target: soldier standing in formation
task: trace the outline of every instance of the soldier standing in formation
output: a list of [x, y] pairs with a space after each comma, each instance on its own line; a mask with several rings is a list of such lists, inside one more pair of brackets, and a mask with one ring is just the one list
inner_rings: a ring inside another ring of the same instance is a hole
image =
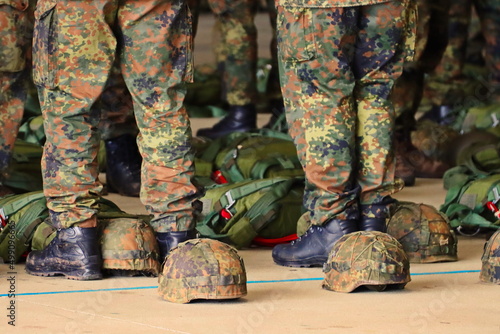
[[27, 96], [30, 78], [31, 54], [31, 42], [32, 38], [34, 1], [22, 0], [0, 1], [0, 85], [0, 124], [2, 131], [0, 138], [0, 197], [13, 192], [1, 183], [8, 177], [10, 163], [14, 145], [23, 116], [25, 103]]
[[310, 227], [299, 239], [289, 244], [275, 246], [272, 255], [275, 262], [280, 265], [306, 267], [323, 265], [333, 245], [342, 235], [356, 231], [384, 231], [392, 194], [402, 189], [402, 182], [396, 179], [393, 146], [395, 111], [390, 97], [395, 81], [401, 76], [405, 60], [411, 60], [414, 54], [416, 5], [411, 1], [363, 0], [314, 0], [305, 2], [296, 0], [278, 0], [278, 48], [282, 91], [290, 134], [293, 138], [306, 176], [304, 203], [307, 211], [301, 219], [309, 223]]
[[122, 74], [134, 103], [134, 110], [139, 129], [138, 141], [143, 160], [141, 200], [152, 216], [151, 223], [156, 232], [162, 256], [179, 243], [192, 237], [194, 226], [194, 203], [199, 193], [191, 181], [193, 174], [193, 157], [191, 145], [191, 131], [186, 110], [184, 106], [185, 82], [192, 80], [192, 29], [189, 11], [185, 1], [156, 0], [122, 1], [39, 0], [35, 11], [34, 54], [34, 80], [39, 90], [39, 96], [46, 127], [46, 141], [42, 163], [44, 186], [51, 223], [58, 228], [57, 236], [44, 250], [30, 252], [26, 262], [26, 269], [29, 274], [46, 276], [61, 274], [73, 279], [86, 280], [101, 278], [101, 259], [96, 231], [98, 202], [102, 187], [97, 178], [98, 173], [96, 157], [99, 144], [98, 126], [101, 113], [92, 108], [104, 88], [114, 62], [119, 59]]
[[[453, 110], [457, 107], [463, 106], [469, 108], [481, 103], [500, 103], [500, 2], [493, 0], [480, 1], [476, 0], [451, 0], [451, 4], [449, 9], [448, 42], [443, 55], [435, 69], [430, 74], [428, 81], [425, 86], [425, 96], [432, 102], [433, 107], [429, 112], [429, 117], [441, 123], [446, 124], [453, 120]], [[481, 80], [481, 88], [473, 91], [474, 96], [467, 96], [465, 89], [464, 71], [467, 53], [467, 43], [469, 39], [469, 29], [472, 17], [472, 5], [474, 7], [480, 22], [481, 32], [485, 41], [483, 55], [487, 76]]]

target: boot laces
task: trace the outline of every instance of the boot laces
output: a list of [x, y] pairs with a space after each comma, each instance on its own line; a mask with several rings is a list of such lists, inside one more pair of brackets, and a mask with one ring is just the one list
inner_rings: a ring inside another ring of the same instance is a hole
[[292, 244], [292, 245], [298, 242], [303, 238], [307, 238], [307, 236], [312, 234], [316, 232], [315, 231], [321, 232], [323, 229], [321, 226], [313, 225], [303, 234], [299, 237], [290, 243]]

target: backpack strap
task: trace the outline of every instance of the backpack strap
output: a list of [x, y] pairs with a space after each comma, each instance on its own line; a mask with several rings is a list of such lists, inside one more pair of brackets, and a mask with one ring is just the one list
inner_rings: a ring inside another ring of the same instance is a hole
[[32, 238], [33, 234], [35, 230], [44, 220], [48, 216], [48, 212], [46, 204], [46, 199], [44, 197], [31, 204], [16, 224], [16, 238], [21, 241], [24, 245], [28, 246]]

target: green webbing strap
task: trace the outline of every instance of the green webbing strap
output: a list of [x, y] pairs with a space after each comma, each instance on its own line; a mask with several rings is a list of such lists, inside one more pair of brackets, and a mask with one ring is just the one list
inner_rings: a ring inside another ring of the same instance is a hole
[[[277, 201], [282, 198], [286, 196], [295, 182], [295, 179], [286, 179], [274, 186], [261, 197], [247, 212], [245, 216], [249, 218], [250, 223], [254, 228], [256, 232], [259, 232], [270, 220], [278, 208]], [[272, 213], [270, 217], [270, 213]]]
[[[291, 137], [287, 134], [281, 132], [268, 129], [259, 129], [258, 132], [249, 132], [246, 136], [242, 136], [232, 143], [231, 144], [232, 149], [227, 153], [223, 160], [221, 170], [229, 175], [232, 182], [241, 182], [247, 179], [243, 175], [236, 162], [238, 156], [239, 144], [248, 138], [253, 137], [274, 138], [288, 141], [292, 141]], [[259, 179], [264, 178], [264, 174], [268, 167], [282, 163], [285, 168], [291, 164], [286, 161], [276, 161], [276, 158], [271, 157], [271, 158], [258, 161], [255, 166], [257, 166], [258, 170], [254, 172], [254, 167], [252, 167], [251, 179]], [[295, 168], [294, 165], [288, 168]], [[215, 155], [211, 161], [215, 160]], [[293, 162], [290, 163], [293, 165]]]
[[23, 242], [24, 244], [28, 246], [27, 242], [31, 239], [34, 231], [37, 226], [43, 222], [44, 218], [48, 216], [48, 212], [45, 198], [42, 198], [37, 201], [29, 206], [16, 224], [16, 238]]
[[296, 166], [299, 162], [298, 157], [293, 159], [282, 157], [269, 157], [268, 159], [264, 159], [256, 162], [252, 169], [251, 176], [252, 179], [260, 179], [265, 178], [265, 174], [268, 169], [273, 166], [280, 166], [286, 170], [296, 169]]
[[236, 201], [262, 189], [283, 181], [287, 179], [283, 178], [272, 178], [270, 179], [266, 179], [254, 181], [249, 182], [240, 186], [230, 189], [225, 193], [221, 197], [213, 207], [218, 211], [223, 208], [227, 208], [232, 206]]
[[200, 158], [201, 160], [213, 163], [217, 156], [220, 151], [225, 148], [229, 145], [234, 148], [240, 143], [250, 137], [258, 135], [257, 134], [246, 132], [235, 132], [228, 136], [220, 137], [212, 141], [204, 151]]
[[496, 144], [489, 144], [487, 145], [474, 147], [471, 153], [467, 158], [463, 164], [470, 169], [474, 174], [481, 175], [497, 174], [500, 173], [500, 145]]
[[102, 251], [102, 255], [103, 259], [111, 259], [118, 260], [123, 259], [121, 260], [132, 259], [137, 259], [154, 258], [156, 253], [148, 251], [138, 249], [132, 250], [126, 250], [108, 249]]
[[14, 195], [4, 198], [5, 202], [2, 204], [0, 200], [0, 208], [2, 208], [4, 215], [8, 216], [18, 211], [27, 205], [42, 198], [45, 199], [43, 191], [36, 191], [18, 195]]

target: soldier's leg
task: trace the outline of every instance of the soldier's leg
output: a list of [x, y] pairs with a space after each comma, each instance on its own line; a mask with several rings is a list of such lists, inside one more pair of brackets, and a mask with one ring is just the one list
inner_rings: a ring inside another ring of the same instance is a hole
[[498, 1], [490, 0], [478, 0], [474, 2], [476, 11], [480, 20], [481, 30], [485, 40], [484, 59], [488, 75], [485, 79], [486, 85], [488, 87], [484, 87], [482, 96], [477, 96], [485, 102], [488, 101], [499, 103], [500, 101], [500, 4]]
[[[385, 226], [389, 211], [389, 205], [392, 201], [390, 195], [400, 190], [404, 184], [395, 179], [395, 165], [393, 147], [393, 139], [395, 119], [395, 112], [390, 96], [394, 84], [402, 73], [405, 59], [407, 55], [408, 38], [412, 38], [406, 32], [409, 25], [409, 10], [402, 2], [392, 1], [386, 3], [362, 7], [358, 38], [358, 42], [355, 46], [357, 51], [353, 63], [354, 73], [356, 77], [355, 102], [357, 108], [356, 147], [357, 145], [358, 168], [356, 176], [357, 182], [361, 189], [360, 198], [361, 210], [360, 229], [385, 231]], [[415, 25], [414, 17], [410, 23]]]
[[8, 177], [11, 158], [14, 145], [23, 115], [24, 106], [27, 94], [30, 70], [29, 54], [31, 50], [32, 26], [31, 13], [33, 6], [29, 6], [27, 2], [19, 0], [0, 4], [0, 125], [2, 133], [0, 137], [0, 197], [12, 192], [1, 183]]
[[270, 22], [272, 29], [272, 36], [270, 44], [271, 62], [271, 66], [266, 89], [266, 97], [268, 101], [269, 109], [272, 113], [270, 121], [263, 127], [274, 129], [280, 131], [287, 132], [287, 127], [283, 100], [279, 78], [279, 73], [277, 51], [277, 33], [276, 29], [277, 19], [277, 13], [274, 0], [267, 0], [267, 9], [269, 13]]
[[[358, 218], [357, 196], [359, 190], [353, 181], [353, 176], [356, 166], [355, 138], [356, 118], [353, 92], [355, 85], [354, 73], [349, 68], [354, 57], [358, 15], [358, 7], [333, 8], [307, 8], [278, 6], [278, 49], [280, 68], [281, 85], [286, 109], [289, 132], [293, 139], [306, 177], [304, 204], [312, 226], [297, 240], [289, 244], [276, 246], [273, 250], [273, 260], [278, 264], [288, 266], [319, 266], [324, 263], [333, 244], [343, 235], [357, 230]], [[338, 24], [331, 25], [332, 20]]]
[[27, 258], [26, 269], [28, 273], [41, 276], [64, 275], [69, 278], [80, 280], [101, 279], [101, 258], [96, 229], [98, 201], [102, 187], [97, 178], [98, 174], [97, 157], [99, 142], [98, 128], [100, 113], [93, 105], [101, 94], [115, 58], [116, 40], [110, 28], [116, 13], [114, 0], [94, 2], [75, 0], [54, 1], [48, 0], [39, 0], [35, 13], [34, 54], [34, 81], [38, 88], [45, 126], [46, 140], [42, 162], [44, 186], [51, 222], [59, 230], [55, 239], [42, 251], [31, 252]]
[[225, 99], [229, 106], [229, 114], [212, 128], [206, 128], [198, 130], [197, 135], [212, 138], [216, 138], [232, 132], [245, 132], [256, 128], [256, 97], [257, 93], [256, 84], [257, 42], [257, 31], [254, 23], [254, 19], [257, 6], [257, 2], [253, 0], [237, 0], [233, 1], [221, 0], [209, 0], [210, 6], [220, 23], [222, 45], [220, 49], [224, 60], [222, 76], [223, 92], [225, 92]]
[[153, 216], [151, 223], [156, 232], [163, 256], [178, 243], [192, 237], [195, 225], [193, 204], [198, 196], [198, 191], [191, 181], [194, 173], [191, 140], [191, 130], [187, 112], [183, 104], [186, 91], [185, 82], [192, 80], [192, 33], [191, 18], [185, 1], [147, 0], [140, 1], [128, 0], [118, 13], [119, 26], [124, 40], [132, 42], [124, 44], [121, 59], [122, 72], [134, 102], [134, 109], [140, 133], [138, 143], [143, 160], [141, 200]]
[[434, 106], [435, 119], [441, 120], [445, 118], [453, 108], [455, 104], [459, 105], [463, 103], [463, 99], [465, 96], [464, 86], [463, 67], [465, 62], [468, 33], [468, 29], [471, 19], [472, 0], [452, 0], [450, 6], [448, 20], [448, 34], [447, 45], [439, 62], [435, 68], [429, 73], [424, 90], [424, 95]]
[[116, 192], [124, 196], [128, 196], [139, 197], [141, 181], [141, 170], [142, 158], [139, 152], [136, 139], [138, 132], [137, 124], [134, 116], [132, 99], [124, 81], [118, 60], [114, 65], [104, 90], [99, 100], [98, 106], [101, 111], [101, 121], [99, 126], [104, 144], [106, 161], [106, 184], [110, 192]]

